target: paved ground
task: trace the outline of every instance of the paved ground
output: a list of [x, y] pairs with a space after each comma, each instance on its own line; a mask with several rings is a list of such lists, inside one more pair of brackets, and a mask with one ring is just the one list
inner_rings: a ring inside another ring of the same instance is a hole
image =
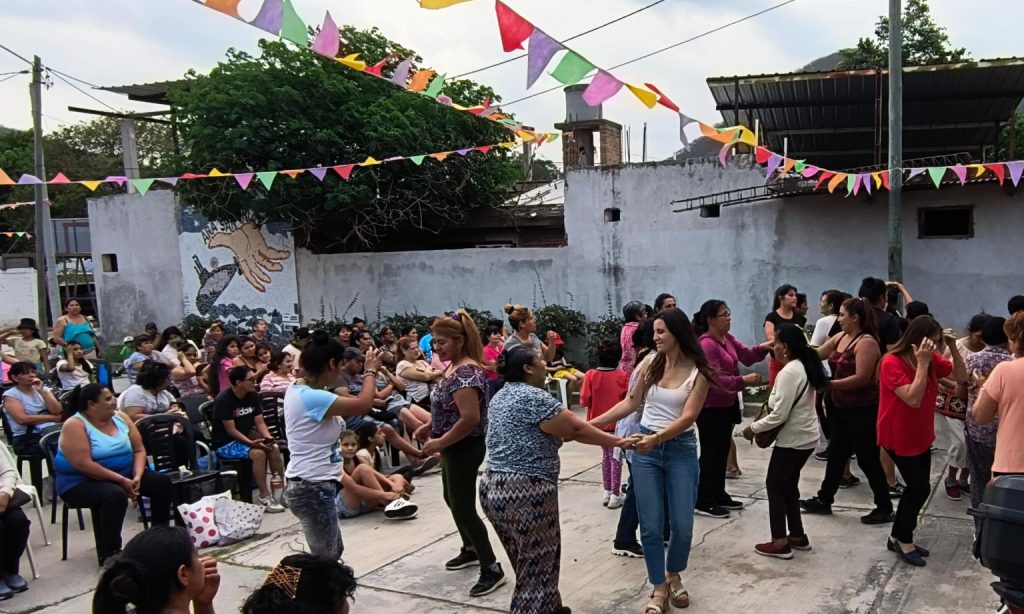
[[[997, 602], [988, 585], [993, 578], [971, 558], [972, 523], [965, 513], [967, 501], [951, 502], [937, 489], [924, 510], [918, 541], [933, 551], [926, 568], [913, 568], [900, 563], [884, 546], [887, 527], [864, 527], [857, 518], [870, 508], [870, 492], [866, 484], [840, 492], [833, 517], [807, 516], [805, 522], [814, 550], [787, 561], [762, 558], [752, 552], [753, 545], [769, 536], [763, 482], [769, 454], [739, 439], [743, 477], [729, 483], [731, 494], [749, 505], [730, 520], [696, 518], [691, 566], [684, 579], [692, 598], [691, 612], [895, 612], [921, 614], [945, 612], [978, 613], [996, 611]], [[415, 499], [421, 506], [419, 518], [403, 523], [386, 523], [379, 514], [343, 521], [346, 561], [356, 569], [360, 584], [353, 612], [481, 613], [507, 611], [512, 583], [482, 599], [469, 599], [468, 590], [476, 578], [476, 568], [454, 572], [444, 571], [442, 562], [456, 553], [460, 542], [440, 495], [440, 477], [435, 473], [420, 478]], [[563, 446], [560, 494], [563, 551], [561, 588], [565, 603], [580, 613], [640, 613], [648, 591], [642, 560], [614, 557], [609, 553], [618, 513], [600, 507], [600, 453], [594, 448], [573, 443]], [[98, 576], [91, 532], [70, 528], [70, 560], [60, 561], [60, 526], [47, 524], [52, 546], [43, 546], [39, 527], [33, 527], [32, 543], [41, 577], [31, 583], [31, 590], [0, 604], [0, 612], [43, 612], [47, 614], [77, 614], [90, 611], [91, 592]], [[211, 552], [219, 559], [223, 581], [216, 605], [220, 612], [233, 612], [283, 555], [303, 549], [304, 539], [293, 515], [266, 515], [260, 534], [247, 542]], [[805, 496], [815, 491], [824, 472], [824, 463], [810, 459], [800, 489]], [[140, 529], [131, 511], [125, 539]], [[942, 454], [935, 455], [934, 483], [939, 484]], [[499, 554], [508, 571], [507, 558]]]

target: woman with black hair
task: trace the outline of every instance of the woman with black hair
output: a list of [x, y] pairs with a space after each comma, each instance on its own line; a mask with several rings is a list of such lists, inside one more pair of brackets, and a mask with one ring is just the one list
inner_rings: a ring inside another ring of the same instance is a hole
[[629, 376], [634, 369], [636, 364], [636, 352], [632, 343], [632, 337], [638, 326], [648, 318], [648, 313], [644, 304], [637, 301], [631, 301], [623, 307], [624, 324], [620, 332], [620, 337], [619, 341], [622, 349], [622, 354], [618, 367]]
[[[654, 337], [657, 353], [643, 368], [636, 383], [625, 400], [591, 422], [596, 426], [611, 422], [643, 408], [639, 441], [632, 461], [644, 556], [649, 580], [654, 587], [647, 611], [665, 612], [668, 600], [677, 608], [687, 607], [690, 599], [679, 574], [686, 569], [690, 553], [699, 471], [695, 422], [703, 406], [713, 374], [688, 317], [677, 308], [662, 311], [654, 320]], [[666, 556], [663, 541], [666, 496], [671, 533]]]
[[186, 531], [177, 527], [155, 526], [138, 534], [127, 543], [124, 550], [102, 574], [94, 592], [92, 614], [158, 614], [173, 613], [214, 614], [213, 601], [219, 589], [220, 581], [216, 560], [212, 557], [200, 557]]
[[606, 447], [630, 447], [636, 438], [620, 438], [600, 430], [579, 418], [543, 389], [546, 373], [545, 362], [537, 349], [520, 346], [501, 354], [498, 367], [505, 384], [489, 403], [486, 442], [488, 454], [487, 468], [479, 487], [480, 503], [514, 566], [516, 583], [510, 607], [511, 613], [550, 614], [565, 611], [558, 590], [561, 550], [557, 480], [560, 467], [558, 450], [564, 440]]
[[751, 441], [755, 434], [778, 429], [767, 473], [766, 484], [772, 541], [755, 545], [755, 552], [763, 556], [787, 559], [793, 558], [792, 550], [811, 550], [810, 542], [804, 531], [801, 519], [798, 488], [800, 472], [816, 446], [818, 438], [818, 423], [814, 403], [814, 391], [827, 388], [828, 379], [817, 352], [808, 346], [803, 329], [787, 323], [777, 330], [774, 351], [775, 356], [783, 365], [768, 400], [769, 414], [745, 428], [742, 435]]
[[380, 363], [379, 354], [372, 348], [365, 356], [364, 384], [358, 396], [337, 396], [332, 390], [339, 377], [344, 349], [340, 342], [325, 331], [313, 331], [311, 339], [299, 358], [305, 376], [287, 388], [284, 398], [284, 416], [288, 438], [290, 458], [285, 474], [287, 480], [286, 499], [293, 514], [300, 520], [310, 551], [337, 560], [343, 552], [343, 543], [338, 520], [337, 494], [340, 488], [342, 465], [339, 436], [345, 428], [344, 417], [367, 414], [373, 407], [375, 380]]
[[234, 336], [223, 336], [217, 343], [216, 348], [211, 359], [207, 371], [207, 381], [211, 396], [216, 397], [220, 391], [230, 389], [230, 384], [227, 373], [235, 366], [235, 359], [239, 357], [241, 352], [241, 344], [239, 338]]
[[673, 295], [666, 293], [661, 293], [656, 298], [653, 308], [652, 316], [659, 314], [662, 310], [672, 309], [677, 307], [677, 301]]
[[170, 478], [163, 474], [149, 470], [146, 465], [147, 455], [141, 436], [132, 419], [117, 410], [112, 391], [98, 384], [89, 384], [72, 392], [68, 405], [75, 413], [66, 421], [61, 431], [54, 466], [57, 494], [71, 507], [89, 507], [92, 512], [98, 561], [100, 565], [121, 550], [121, 531], [129, 499], [136, 501], [140, 495], [150, 498], [149, 513], [153, 525], [167, 525], [169, 521], [172, 489]]
[[293, 612], [301, 612], [305, 614], [349, 614], [349, 599], [354, 595], [357, 586], [353, 570], [336, 559], [308, 554], [294, 554], [285, 557], [269, 574], [261, 587], [252, 593], [241, 607], [242, 614], [283, 614]]
[[705, 302], [694, 316], [694, 328], [699, 337], [701, 347], [715, 375], [703, 408], [697, 419], [698, 433], [700, 441], [700, 484], [695, 510], [698, 514], [718, 518], [728, 518], [731, 510], [742, 509], [744, 504], [733, 499], [725, 490], [726, 473], [734, 426], [742, 422], [742, 412], [738, 394], [748, 387], [761, 384], [763, 378], [755, 372], [740, 376], [739, 363], [750, 366], [762, 361], [768, 356], [771, 344], [765, 343], [750, 349], [731, 335], [731, 311], [725, 301], [714, 299]]
[[[764, 333], [767, 342], [774, 342], [776, 329], [784, 324], [794, 324], [802, 328], [807, 320], [796, 312], [797, 302], [797, 288], [789, 284], [784, 284], [775, 290], [773, 297], [772, 311], [767, 314], [764, 321]], [[769, 364], [769, 386], [774, 386], [775, 377], [782, 367], [781, 363], [773, 358]]]

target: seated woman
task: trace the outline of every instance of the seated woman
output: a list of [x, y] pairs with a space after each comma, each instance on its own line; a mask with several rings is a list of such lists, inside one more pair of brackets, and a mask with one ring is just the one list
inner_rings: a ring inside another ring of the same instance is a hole
[[270, 573], [262, 585], [246, 600], [241, 609], [242, 614], [281, 614], [285, 612], [327, 612], [341, 614], [349, 614], [349, 601], [357, 588], [353, 570], [337, 560], [329, 557], [310, 554], [292, 554], [284, 558]]
[[178, 339], [176, 345], [178, 366], [173, 368], [171, 372], [171, 379], [180, 396], [206, 395], [205, 391], [200, 384], [198, 379], [201, 366], [198, 362], [198, 350], [188, 340]]
[[61, 410], [61, 404], [48, 389], [44, 387], [39, 377], [34, 362], [17, 362], [9, 369], [9, 378], [17, 385], [3, 393], [3, 409], [8, 416], [12, 435], [11, 444], [16, 454], [23, 455], [41, 454], [38, 444], [39, 439], [47, 432], [59, 427]]
[[166, 363], [146, 360], [138, 366], [138, 374], [133, 385], [129, 386], [117, 399], [117, 409], [123, 412], [134, 421], [148, 415], [160, 414], [167, 412], [175, 398], [167, 389], [170, 383], [172, 369]]
[[286, 391], [290, 385], [296, 381], [294, 370], [295, 360], [291, 354], [282, 350], [274, 350], [268, 364], [268, 371], [261, 382], [259, 390], [261, 395], [269, 395], [283, 398]]
[[[382, 474], [383, 464], [380, 449], [387, 442], [382, 430], [373, 421], [366, 421], [355, 430], [359, 440], [359, 446], [356, 456], [359, 461], [370, 465], [377, 472]], [[411, 483], [416, 474], [413, 465], [406, 465], [392, 470], [386, 477], [410, 494], [414, 491], [414, 487]], [[396, 478], [403, 478], [405, 483], [397, 480]]]
[[147, 469], [147, 455], [141, 436], [132, 419], [116, 409], [115, 399], [110, 390], [97, 384], [91, 384], [74, 390], [68, 403], [74, 413], [66, 422], [61, 432], [54, 464], [57, 493], [69, 506], [91, 508], [98, 561], [101, 566], [112, 556], [121, 552], [121, 531], [129, 499], [134, 501], [141, 495], [150, 498], [149, 513], [152, 524], [166, 526], [170, 519], [172, 489], [170, 479], [166, 475]]
[[91, 382], [95, 371], [94, 367], [84, 356], [84, 351], [80, 343], [76, 341], [71, 341], [65, 346], [66, 357], [57, 362], [56, 370], [62, 389], [66, 391], [71, 390], [78, 386], [83, 386]]
[[0, 454], [0, 601], [12, 598], [14, 594], [28, 590], [28, 584], [19, 574], [20, 559], [26, 548], [30, 532], [30, 522], [20, 507], [12, 507], [10, 504], [16, 492], [18, 475], [11, 461], [14, 460], [7, 454]]
[[377, 389], [374, 406], [381, 409], [388, 415], [398, 419], [410, 433], [430, 422], [430, 415], [429, 411], [407, 400], [403, 394], [405, 390], [405, 383], [389, 371], [386, 367], [381, 366], [376, 385]]
[[255, 372], [257, 377], [257, 381], [261, 379], [268, 370], [268, 365], [260, 360], [258, 353], [257, 343], [251, 338], [243, 337], [238, 340], [239, 353], [234, 359], [233, 366], [247, 366]]
[[213, 601], [219, 588], [220, 580], [216, 561], [212, 556], [200, 557], [185, 529], [155, 526], [133, 537], [126, 545], [124, 551], [101, 576], [94, 593], [92, 611], [105, 614], [133, 612], [140, 614], [155, 614], [165, 612], [192, 612], [196, 614], [214, 614]]
[[339, 438], [341, 456], [343, 460], [342, 489], [337, 496], [338, 518], [352, 518], [377, 509], [385, 509], [385, 519], [413, 519], [417, 514], [419, 506], [403, 499], [403, 495], [408, 495], [408, 483], [401, 475], [393, 476], [394, 481], [374, 470], [372, 465], [357, 456], [359, 445], [358, 435], [351, 431], [343, 431]]
[[416, 339], [412, 337], [402, 337], [397, 344], [401, 358], [395, 369], [395, 373], [405, 386], [405, 393], [410, 402], [421, 406], [430, 404], [430, 385], [442, 377], [443, 373], [435, 369], [424, 359]]

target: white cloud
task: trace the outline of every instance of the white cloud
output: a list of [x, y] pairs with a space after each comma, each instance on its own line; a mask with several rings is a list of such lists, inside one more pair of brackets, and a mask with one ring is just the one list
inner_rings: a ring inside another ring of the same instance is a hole
[[[187, 0], [13, 0], [0, 27], [0, 41], [25, 55], [36, 53], [54, 67], [100, 85], [126, 84], [177, 78], [190, 68], [206, 71], [222, 58], [228, 46], [254, 50], [262, 32]], [[626, 81], [655, 83], [691, 115], [710, 122], [720, 120], [706, 86], [706, 77], [791, 71], [871, 33], [877, 16], [887, 11], [886, 0], [798, 0], [778, 10], [614, 72]], [[363, 27], [378, 26], [385, 35], [418, 51], [429, 65], [453, 75], [512, 57], [502, 52], [491, 0], [476, 0], [441, 11], [422, 11], [414, 0], [292, 0], [308, 23], [318, 23], [327, 9], [337, 22]], [[774, 4], [773, 0], [671, 0], [569, 44], [597, 64], [610, 66], [695, 35]], [[932, 0], [936, 20], [947, 26], [954, 44], [968, 47], [976, 58], [1014, 55], [1015, 25], [1024, 17], [1024, 6], [989, 0], [974, 0], [970, 13], [979, 19], [964, 19], [963, 3], [952, 0]], [[507, 0], [509, 5], [555, 37], [567, 37], [646, 5], [650, 0]], [[625, 91], [606, 104], [605, 116], [633, 129], [635, 153], [643, 123], [647, 121], [650, 158], [665, 157], [678, 148], [676, 118], [666, 109], [648, 110]], [[525, 90], [525, 59], [472, 76], [493, 86], [509, 101], [558, 84], [549, 77], [542, 77], [530, 92]], [[564, 118], [564, 97], [555, 91], [510, 107], [521, 119], [544, 131]], [[30, 126], [26, 77], [0, 83], [0, 124], [18, 127]], [[100, 105], [59, 82], [45, 94], [44, 114], [67, 122], [86, 119], [65, 110], [68, 105], [96, 108]], [[116, 95], [91, 92], [114, 107], [153, 110], [151, 105], [134, 104]], [[0, 73], [21, 68], [17, 59], [0, 53]], [[242, 0], [242, 15], [254, 16], [261, 0]], [[557, 156], [558, 147], [546, 151]], [[998, 20], [982, 17], [999, 14]]]

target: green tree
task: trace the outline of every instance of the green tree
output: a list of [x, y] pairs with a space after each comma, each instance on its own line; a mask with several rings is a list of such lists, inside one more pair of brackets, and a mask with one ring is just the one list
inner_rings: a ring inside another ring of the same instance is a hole
[[[962, 62], [971, 60], [966, 48], [952, 48], [945, 28], [938, 25], [933, 20], [927, 0], [907, 0], [902, 14], [903, 46], [903, 62], [905, 66], [914, 66]], [[838, 66], [838, 70], [850, 70], [870, 68], [888, 68], [888, 54], [889, 20], [887, 16], [880, 16], [877, 22], [873, 38], [860, 38], [855, 47], [843, 49], [839, 52], [843, 59]]]
[[[187, 86], [169, 94], [179, 112], [188, 168], [262, 171], [356, 163], [370, 156], [380, 160], [397, 155], [422, 154], [508, 141], [510, 132], [493, 122], [452, 109], [368, 75], [355, 72], [307, 52], [293, 50], [278, 42], [261, 41], [259, 57], [235, 50], [206, 77], [190, 73]], [[294, 180], [278, 175], [271, 190], [255, 182], [245, 192], [233, 181], [184, 181], [177, 186], [184, 199], [215, 220], [287, 221], [318, 246], [329, 248], [374, 244], [393, 228], [410, 226], [436, 232], [462, 220], [468, 209], [504, 202], [517, 173], [503, 150], [487, 154], [452, 155], [442, 163], [428, 158], [420, 165], [404, 162], [355, 169], [348, 182], [332, 173], [321, 182], [307, 174]], [[342, 30], [348, 45], [342, 52], [360, 52], [369, 65], [384, 58], [393, 61], [412, 53], [373, 31]], [[465, 88], [474, 97], [488, 93], [486, 88]]]
[[[562, 179], [562, 172], [554, 162], [548, 159], [534, 158], [531, 164], [531, 172], [530, 181], [547, 182]], [[526, 176], [523, 167], [523, 159], [522, 154], [517, 152], [511, 155], [511, 160], [515, 164], [517, 171], [517, 180], [522, 181], [526, 181]]]

